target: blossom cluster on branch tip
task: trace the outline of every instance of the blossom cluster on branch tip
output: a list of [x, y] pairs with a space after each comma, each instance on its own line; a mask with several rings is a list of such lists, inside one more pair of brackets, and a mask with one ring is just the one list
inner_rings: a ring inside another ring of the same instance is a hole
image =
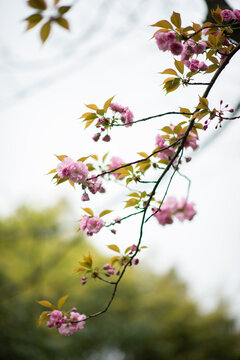
[[[110, 163], [108, 167], [109, 171], [113, 170], [119, 167], [125, 163], [121, 158], [117, 157], [112, 157], [110, 161], [112, 162]], [[120, 174], [121, 173], [113, 173], [113, 175], [117, 180], [118, 178]], [[121, 179], [122, 178], [118, 179], [121, 180]]]
[[71, 335], [77, 331], [79, 331], [83, 330], [85, 323], [86, 315], [78, 313], [76, 308], [73, 308], [70, 314], [64, 313], [62, 311], [58, 310], [54, 310], [47, 315], [49, 319], [46, 324], [48, 328], [56, 327], [58, 330], [60, 334], [67, 336]]
[[227, 9], [225, 9], [221, 11], [221, 16], [222, 14], [223, 21], [228, 22], [230, 22], [236, 20], [238, 22], [240, 22], [240, 10], [238, 9], [232, 10], [234, 11]]
[[60, 178], [67, 178], [74, 183], [82, 183], [87, 179], [88, 175], [88, 170], [87, 166], [83, 163], [79, 161], [75, 162], [70, 158], [69, 157], [65, 157], [60, 164], [57, 165], [57, 173]]
[[159, 224], [163, 225], [172, 224], [175, 216], [179, 221], [183, 222], [185, 220], [192, 220], [196, 213], [193, 203], [188, 203], [186, 199], [182, 199], [182, 200], [178, 202], [175, 197], [168, 197], [164, 202], [160, 208], [160, 209], [156, 208], [156, 207], [152, 209], [154, 215], [157, 220], [158, 220]]

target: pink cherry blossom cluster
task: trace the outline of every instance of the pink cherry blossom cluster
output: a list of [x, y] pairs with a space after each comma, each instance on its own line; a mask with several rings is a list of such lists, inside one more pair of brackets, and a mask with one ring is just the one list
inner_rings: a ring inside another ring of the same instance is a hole
[[218, 129], [218, 126], [222, 127], [221, 123], [226, 117], [225, 113], [227, 112], [232, 113], [234, 112], [234, 109], [232, 108], [228, 110], [229, 105], [227, 103], [223, 108], [223, 100], [220, 100], [220, 106], [219, 110], [214, 109], [214, 111], [210, 113], [210, 118], [206, 120], [205, 120], [203, 128], [205, 130], [207, 130], [210, 123], [214, 118], [218, 118], [218, 122], [216, 126], [215, 125], [215, 129]]
[[[96, 128], [100, 128], [101, 132], [99, 132], [93, 135], [92, 139], [96, 142], [100, 139], [102, 134], [106, 129], [109, 125], [109, 120], [106, 118], [99, 118], [96, 125]], [[107, 142], [109, 142], [111, 139], [110, 135], [107, 134], [102, 137], [102, 141]]]
[[69, 315], [64, 315], [62, 311], [57, 310], [53, 310], [52, 312], [48, 314], [49, 320], [46, 325], [50, 328], [55, 327], [58, 329], [59, 333], [63, 335], [68, 336], [79, 330], [79, 331], [83, 330], [85, 323], [86, 315], [78, 313], [76, 308], [73, 308]]
[[204, 41], [200, 41], [197, 43], [191, 40], [186, 41], [183, 45], [181, 41], [176, 40], [175, 33], [173, 32], [156, 32], [155, 37], [158, 48], [163, 51], [171, 51], [172, 54], [176, 56], [181, 55], [181, 59], [186, 66], [193, 72], [200, 71], [206, 71], [209, 67], [203, 62], [196, 59], [191, 59], [194, 54], [198, 55], [203, 53], [207, 46]]
[[168, 197], [159, 210], [157, 208], [153, 208], [152, 210], [154, 215], [158, 221], [160, 225], [172, 224], [174, 219], [172, 218], [175, 217], [180, 221], [189, 220], [190, 222], [196, 213], [193, 203], [188, 203], [186, 199], [182, 199], [182, 200], [178, 202], [175, 197]]
[[120, 118], [123, 123], [124, 123], [126, 127], [129, 127], [133, 125], [132, 123], [133, 123], [134, 116], [131, 110], [130, 111], [128, 107], [123, 107], [123, 106], [116, 103], [112, 103], [110, 104], [110, 108], [114, 113], [118, 113], [120, 114]]
[[116, 275], [119, 275], [119, 273], [118, 271], [115, 273], [115, 268], [110, 265], [111, 264], [106, 263], [103, 267], [103, 268], [106, 272], [105, 271], [105, 276], [109, 277], [115, 274]]
[[[156, 144], [159, 149], [164, 149], [163, 151], [160, 151], [157, 156], [161, 159], [166, 160], [170, 160], [174, 157], [175, 153], [175, 151], [173, 147], [170, 147], [166, 149], [163, 148], [166, 148], [168, 146], [165, 141], [165, 140], [162, 136], [158, 134], [156, 137]], [[191, 147], [194, 151], [200, 146], [197, 144], [198, 136], [192, 132], [190, 132], [186, 140], [185, 139], [184, 147], [187, 148]], [[179, 132], [178, 137], [182, 137], [184, 134], [185, 133], [180, 133]], [[174, 126], [171, 126], [171, 127], [174, 132]]]
[[98, 217], [92, 216], [94, 217], [91, 217], [84, 215], [80, 222], [80, 230], [85, 231], [83, 230], [87, 230], [87, 234], [88, 236], [92, 236], [94, 233], [98, 233], [104, 225], [104, 223], [102, 219]]
[[59, 178], [63, 179], [64, 178], [69, 178], [69, 180], [75, 183], [82, 183], [87, 179], [88, 175], [88, 170], [87, 166], [83, 163], [79, 161], [75, 162], [69, 157], [65, 157], [61, 162], [61, 163], [57, 165], [57, 173], [59, 177]]
[[[111, 171], [119, 167], [124, 164], [126, 163], [120, 158], [118, 157], [112, 157], [110, 161], [111, 161], [111, 164], [108, 165], [108, 170]], [[113, 173], [113, 176], [117, 179], [120, 174], [121, 173]], [[118, 179], [121, 180], [123, 179]]]
[[225, 9], [221, 11], [221, 13], [222, 17], [225, 22], [229, 22], [235, 20], [238, 22], [240, 22], [240, 10], [238, 9], [232, 10], [234, 11], [227, 9]]

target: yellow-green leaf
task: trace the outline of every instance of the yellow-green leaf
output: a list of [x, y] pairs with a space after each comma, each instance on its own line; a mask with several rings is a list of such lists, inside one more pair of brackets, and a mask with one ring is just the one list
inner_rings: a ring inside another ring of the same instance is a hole
[[91, 119], [93, 120], [87, 120], [85, 125], [85, 129], [89, 127], [94, 121], [96, 119]]
[[65, 302], [69, 296], [70, 295], [66, 295], [62, 297], [58, 300], [58, 308], [61, 309]]
[[174, 131], [170, 128], [172, 127], [167, 126], [163, 126], [165, 127], [161, 128], [161, 131], [165, 132], [169, 134], [174, 134]]
[[79, 274], [87, 271], [88, 268], [87, 267], [79, 266], [77, 267], [73, 270], [73, 271]]
[[108, 152], [103, 156], [102, 161], [104, 162], [108, 154]]
[[178, 28], [182, 27], [181, 26], [181, 17], [179, 13], [173, 12], [173, 13], [171, 17], [171, 22]]
[[90, 105], [86, 105], [86, 107], [92, 110], [98, 110], [98, 109], [97, 105], [93, 104], [88, 104]]
[[172, 27], [171, 23], [166, 20], [163, 20], [159, 21], [156, 23], [150, 26], [156, 27], [160, 27], [168, 29], [173, 29], [173, 27]]
[[47, 6], [45, 0], [28, 0], [28, 5], [33, 8], [39, 10], [46, 10]]
[[175, 59], [174, 63], [177, 70], [182, 74], [183, 74], [184, 70], [184, 63], [181, 61], [179, 61]]
[[50, 302], [46, 300], [40, 300], [42, 301], [38, 301], [36, 302], [45, 307], [47, 307], [53, 309], [55, 309], [55, 306]]
[[112, 210], [106, 210], [102, 211], [99, 215], [99, 217], [102, 217], [112, 212]]
[[118, 246], [114, 244], [110, 244], [112, 245], [107, 245], [108, 248], [116, 252], [120, 253], [120, 250]]
[[174, 75], [178, 76], [177, 72], [173, 69], [169, 68], [167, 69], [163, 70], [165, 71], [160, 72], [160, 74], [167, 74]]
[[140, 196], [138, 193], [134, 192], [132, 194], [131, 192], [128, 196], [136, 197], [139, 198]]
[[53, 169], [46, 174], [48, 175], [49, 174], [56, 173], [58, 171], [55, 169]]
[[182, 115], [188, 118], [192, 117], [191, 116], [191, 113], [189, 109], [188, 108], [184, 108], [180, 107], [180, 112], [185, 113], [189, 113], [189, 115], [183, 114]]
[[139, 200], [135, 198], [132, 198], [126, 201], [125, 209], [126, 208], [131, 207], [137, 205], [139, 202]]
[[96, 160], [98, 160], [98, 156], [96, 155], [91, 155], [89, 156]]
[[50, 318], [48, 317], [49, 311], [43, 311], [40, 316], [39, 320], [38, 321], [37, 327], [38, 325], [38, 327], [44, 323]]
[[87, 157], [82, 157], [77, 160], [78, 161], [83, 162], [89, 158], [91, 156], [85, 156]]
[[94, 213], [92, 209], [90, 208], [82, 208], [85, 212], [92, 216], [94, 216]]
[[166, 93], [168, 93], [176, 90], [180, 85], [180, 78], [168, 78], [168, 81], [165, 81], [164, 86], [165, 91], [166, 89]]
[[61, 161], [65, 158], [69, 156], [66, 155], [54, 155]]
[[138, 152], [138, 154], [144, 158], [147, 158], [148, 156], [148, 154], [144, 152]]
[[104, 110], [102, 109], [98, 109], [97, 112], [98, 115], [103, 116], [104, 114]]
[[51, 25], [49, 21], [47, 22], [41, 27], [40, 34], [41, 39], [43, 43], [46, 41], [49, 36], [51, 29]]
[[68, 21], [64, 18], [62, 17], [58, 18], [55, 20], [61, 27], [62, 27], [68, 30], [70, 29]]
[[68, 180], [71, 186], [75, 189], [75, 185], [74, 182], [73, 182], [70, 180]]
[[105, 102], [103, 107], [104, 113], [106, 113], [114, 97], [114, 96], [110, 98]]
[[62, 15], [69, 11], [71, 8], [71, 6], [62, 6], [58, 8], [58, 12]]

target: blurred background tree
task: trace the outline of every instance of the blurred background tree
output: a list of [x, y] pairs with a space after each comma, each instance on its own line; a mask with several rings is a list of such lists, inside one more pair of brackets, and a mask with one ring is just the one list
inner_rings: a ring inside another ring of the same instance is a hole
[[[65, 307], [77, 306], [81, 313], [92, 313], [105, 305], [108, 294], [108, 287], [93, 280], [83, 287], [79, 278], [72, 270], [90, 246], [81, 234], [71, 235], [63, 228], [61, 219], [65, 210], [62, 203], [54, 207], [38, 211], [25, 207], [20, 208], [11, 217], [0, 219], [0, 247], [1, 253], [0, 266], [1, 303], [0, 312], [0, 358], [10, 360], [30, 359], [39, 360], [43, 359], [72, 360], [78, 359], [99, 360], [111, 359], [116, 360], [150, 359], [155, 360], [225, 360], [240, 359], [240, 334], [233, 319], [228, 315], [227, 306], [221, 305], [213, 312], [206, 314], [202, 313], [196, 301], [190, 298], [186, 284], [178, 276], [174, 269], [158, 277], [146, 269], [129, 269], [129, 274], [122, 282], [119, 293], [110, 311], [101, 317], [87, 323], [83, 332], [69, 337], [59, 336], [55, 329], [49, 329], [44, 326], [37, 329], [36, 325], [41, 309], [36, 300], [47, 298], [53, 301], [66, 294], [71, 294]], [[92, 248], [91, 253], [98, 259], [99, 265], [104, 263], [103, 257]]]

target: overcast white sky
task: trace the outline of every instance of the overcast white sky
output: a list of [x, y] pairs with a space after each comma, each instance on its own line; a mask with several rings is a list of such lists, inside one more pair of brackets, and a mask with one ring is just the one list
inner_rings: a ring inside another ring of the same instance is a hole
[[[179, 90], [167, 96], [161, 91], [162, 76], [157, 73], [172, 65], [171, 57], [158, 51], [154, 41], [150, 39], [154, 29], [147, 26], [159, 20], [169, 18], [173, 10], [180, 12], [186, 26], [190, 21], [199, 22], [204, 19], [206, 9], [203, 0], [180, 1], [174, 0], [163, 1], [153, 0], [78, 1], [67, 17], [71, 25], [71, 34], [56, 27], [45, 45], [41, 46], [38, 29], [25, 33], [22, 19], [30, 14], [24, 0], [1, 0], [0, 5], [0, 18], [2, 29], [0, 36], [0, 70], [1, 82], [0, 111], [1, 117], [0, 148], [2, 172], [0, 179], [0, 213], [5, 216], [22, 204], [51, 205], [61, 198], [66, 197], [74, 208], [72, 223], [81, 216], [81, 191], [77, 192], [65, 184], [55, 187], [46, 173], [57, 165], [53, 154], [66, 154], [75, 159], [92, 153], [103, 154], [110, 150], [111, 155], [120, 156], [126, 161], [134, 160], [136, 152], [153, 150], [157, 130], [174, 118], [157, 119], [125, 129], [114, 129], [111, 143], [94, 143], [91, 139], [94, 131], [90, 129], [83, 132], [83, 126], [77, 118], [84, 112], [84, 104], [89, 103], [101, 104], [111, 96], [116, 95], [116, 101], [131, 108], [136, 119], [171, 110], [178, 110], [178, 106], [187, 107], [194, 106], [203, 89], [195, 87]], [[191, 286], [192, 292], [199, 297], [204, 307], [211, 308], [220, 296], [226, 296], [231, 302], [233, 311], [237, 314], [240, 297], [239, 234], [239, 203], [240, 199], [239, 180], [239, 141], [240, 123], [236, 120], [228, 126], [208, 145], [194, 154], [193, 161], [181, 170], [192, 179], [190, 200], [195, 202], [198, 213], [192, 222], [160, 227], [153, 218], [146, 226], [143, 243], [150, 246], [145, 252], [144, 262], [153, 264], [154, 271], [163, 271], [174, 265]], [[239, 101], [239, 56], [238, 54], [218, 81], [209, 98], [211, 106], [218, 106], [221, 98], [232, 107]], [[138, 241], [138, 219], [133, 219], [119, 227], [116, 237], [104, 230], [89, 241], [103, 250], [103, 244], [117, 242], [120, 247]], [[96, 196], [96, 201], [89, 205], [98, 212], [104, 204], [104, 208], [119, 209], [124, 199], [122, 195], [123, 188], [113, 185], [107, 188], [106, 200], [102, 195]], [[181, 198], [185, 196], [187, 183], [177, 175], [168, 193]], [[202, 136], [202, 144], [216, 132], [213, 127]], [[235, 8], [239, 1], [228, 1]]]

